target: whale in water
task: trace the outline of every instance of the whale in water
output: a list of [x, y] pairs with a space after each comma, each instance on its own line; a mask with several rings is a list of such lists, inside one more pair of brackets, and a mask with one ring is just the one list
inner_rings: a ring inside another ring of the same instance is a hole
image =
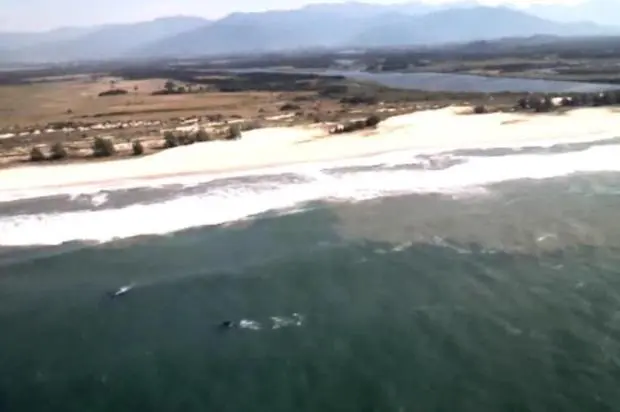
[[233, 321], [228, 320], [220, 323], [219, 326], [220, 329], [231, 329], [237, 327], [237, 324]]
[[121, 287], [117, 290], [114, 292], [112, 292], [109, 294], [111, 298], [114, 298], [119, 297], [126, 294], [133, 289], [135, 285], [131, 284], [130, 285], [126, 285]]

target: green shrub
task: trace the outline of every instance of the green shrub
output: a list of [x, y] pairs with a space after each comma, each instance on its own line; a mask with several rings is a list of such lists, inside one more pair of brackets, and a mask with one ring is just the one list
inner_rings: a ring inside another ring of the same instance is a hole
[[138, 140], [134, 140], [132, 143], [132, 151], [134, 156], [139, 156], [143, 154], [144, 154], [144, 147], [142, 143]]
[[379, 124], [381, 120], [379, 116], [375, 114], [373, 114], [366, 119], [366, 127], [375, 127]]
[[68, 157], [68, 153], [66, 149], [62, 143], [60, 142], [56, 142], [58, 143], [53, 144], [50, 149], [50, 159], [53, 160], [57, 160], [64, 159]]
[[178, 141], [179, 145], [190, 145], [194, 143], [195, 142], [194, 137], [190, 132], [181, 132], [178, 136]]
[[96, 137], [93, 143], [93, 157], [107, 157], [112, 156], [116, 154], [116, 149], [112, 140], [100, 137]]
[[260, 122], [256, 121], [249, 121], [251, 122], [247, 122], [243, 123], [240, 129], [241, 132], [245, 131], [249, 131], [261, 128], [262, 126], [262, 124]]
[[366, 121], [363, 121], [360, 120], [351, 122], [345, 124], [344, 129], [345, 132], [351, 132], [361, 130], [365, 128], [366, 126]]
[[195, 141], [198, 142], [206, 142], [212, 140], [211, 136], [210, 135], [204, 128], [200, 128], [196, 133], [195, 137]]
[[544, 97], [544, 98], [537, 100], [535, 104], [533, 105], [535, 112], [540, 113], [548, 112], [552, 111], [553, 107], [553, 105], [550, 98], [548, 97]]
[[241, 130], [239, 126], [235, 124], [235, 125], [230, 126], [226, 137], [227, 140], [236, 140], [241, 138], [242, 136]]
[[340, 99], [340, 104], [361, 105], [368, 105], [377, 104], [379, 101], [376, 95], [355, 95], [353, 96], [346, 96]]
[[164, 146], [167, 148], [171, 148], [179, 146], [179, 138], [171, 131], [166, 131], [164, 134], [164, 142], [165, 140]]
[[112, 89], [101, 92], [97, 95], [100, 97], [113, 96], [124, 95], [128, 94], [128, 91], [124, 89]]
[[486, 106], [484, 105], [478, 105], [474, 107], [474, 114], [484, 114], [488, 112], [488, 110]]
[[281, 106], [279, 110], [282, 111], [297, 111], [301, 109], [302, 108], [298, 105], [293, 103], [285, 103], [285, 104]]
[[30, 160], [34, 162], [39, 162], [47, 160], [47, 157], [39, 147], [33, 147], [30, 152]]

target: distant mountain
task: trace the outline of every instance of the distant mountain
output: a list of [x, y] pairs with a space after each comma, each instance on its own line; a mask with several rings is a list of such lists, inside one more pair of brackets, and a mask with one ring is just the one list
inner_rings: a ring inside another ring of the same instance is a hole
[[236, 13], [213, 23], [163, 40], [149, 45], [141, 50], [135, 50], [136, 55], [147, 56], [185, 56], [211, 54], [242, 53], [274, 51], [310, 47], [338, 47], [353, 34], [363, 29], [368, 15], [373, 16], [378, 12], [353, 13], [306, 8], [292, 11], [272, 11], [260, 13]]
[[92, 31], [96, 30], [97, 28], [65, 27], [43, 32], [0, 32], [0, 47], [4, 50], [13, 50], [34, 45], [45, 42], [51, 42], [71, 40], [87, 34]]
[[521, 6], [520, 9], [527, 12], [543, 18], [563, 22], [571, 22], [588, 21], [602, 25], [620, 27], [620, 1], [616, 0], [588, 0], [575, 4], [563, 4], [559, 2], [551, 4], [542, 4], [532, 3], [528, 5]]
[[91, 60], [116, 58], [123, 55], [134, 48], [173, 36], [181, 32], [208, 24], [207, 20], [196, 17], [179, 16], [162, 18], [151, 21], [131, 24], [118, 24], [106, 25], [93, 28], [80, 35], [74, 35], [64, 39], [45, 37], [35, 42], [29, 39], [25, 47], [13, 48], [13, 58], [26, 61], [50, 61]]
[[[0, 61], [54, 62], [77, 60], [103, 60], [121, 58], [189, 57], [224, 54], [239, 54], [317, 48], [366, 47], [401, 46], [491, 40], [506, 37], [525, 37], [539, 35], [568, 36], [619, 34], [620, 30], [585, 22], [556, 22], [515, 8], [479, 6], [472, 0], [461, 0], [456, 3], [432, 4], [418, 2], [386, 5], [361, 3], [316, 4], [294, 10], [253, 13], [234, 13], [213, 23], [201, 18], [183, 16], [163, 18], [141, 23], [107, 25], [84, 29], [67, 28], [45, 33], [0, 33]], [[613, 0], [589, 0], [593, 2], [604, 2]]]
[[482, 6], [449, 8], [425, 14], [412, 13], [412, 5], [398, 5], [384, 6], [359, 3], [309, 6], [298, 10], [257, 13], [235, 14], [206, 26], [152, 44], [136, 53], [145, 56], [175, 56], [179, 57], [228, 53], [237, 54], [314, 47], [369, 47], [400, 46], [497, 39], [504, 37], [524, 37], [541, 34], [558, 35], [610, 34], [610, 30], [591, 23], [558, 23], [505, 7], [488, 7]]
[[389, 13], [400, 13], [412, 15], [421, 15], [448, 9], [457, 8], [474, 7], [480, 5], [476, 0], [459, 0], [450, 2], [438, 3], [431, 3], [418, 1], [414, 2], [383, 4], [356, 2], [313, 4], [306, 6], [300, 10], [330, 12], [336, 12], [350, 16], [365, 17], [376, 17], [379, 15]]
[[588, 34], [609, 34], [609, 30], [598, 26], [592, 23], [560, 23], [547, 20], [505, 7], [493, 7], [477, 6], [479, 7], [456, 8], [439, 11], [420, 16], [413, 16], [395, 13], [383, 15], [375, 19], [375, 22], [353, 40], [351, 45], [358, 46], [364, 45], [373, 47], [447, 43], [456, 42], [467, 42], [477, 40], [489, 40], [507, 37], [526, 37], [536, 35], [569, 35], [573, 36]]

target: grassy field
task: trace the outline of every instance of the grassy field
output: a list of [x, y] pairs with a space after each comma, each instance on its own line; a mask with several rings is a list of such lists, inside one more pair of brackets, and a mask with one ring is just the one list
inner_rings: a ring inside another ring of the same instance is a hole
[[[163, 90], [169, 79], [159, 78], [126, 80], [120, 77], [83, 75], [79, 76], [49, 76], [33, 78], [22, 84], [0, 85], [0, 167], [30, 160], [32, 148], [39, 147], [48, 155], [53, 145], [63, 145], [68, 153], [58, 161], [84, 161], [92, 158], [94, 140], [102, 137], [113, 142], [117, 150], [114, 158], [133, 155], [132, 144], [138, 140], [147, 154], [166, 147], [164, 132], [202, 125], [211, 135], [223, 135], [231, 125], [238, 124], [242, 129], [267, 126], [316, 122], [320, 119], [335, 120], [351, 116], [363, 116], [350, 109], [336, 98], [319, 97], [316, 91], [268, 91], [256, 90], [225, 92], [203, 85], [174, 81], [176, 87], [184, 88], [189, 92], [160, 95], [152, 93]], [[101, 96], [99, 94], [113, 89], [125, 89], [128, 93], [123, 95]], [[376, 106], [368, 106], [359, 111], [370, 113], [375, 110]], [[214, 76], [212, 80], [221, 80], [222, 76]]]
[[[140, 120], [165, 120], [173, 118], [217, 114], [227, 117], [251, 117], [259, 114], [274, 115], [279, 112], [279, 107], [289, 100], [309, 93], [242, 92], [230, 93], [209, 92], [169, 95], [151, 95], [154, 91], [162, 89], [166, 79], [134, 80], [130, 81], [105, 77], [96, 80], [86, 79], [15, 85], [0, 86], [0, 130], [11, 128], [17, 129], [43, 127], [48, 123], [73, 121], [86, 122], [96, 122]], [[112, 83], [114, 88], [126, 89], [130, 92], [126, 95], [98, 97], [98, 94], [111, 88]]]

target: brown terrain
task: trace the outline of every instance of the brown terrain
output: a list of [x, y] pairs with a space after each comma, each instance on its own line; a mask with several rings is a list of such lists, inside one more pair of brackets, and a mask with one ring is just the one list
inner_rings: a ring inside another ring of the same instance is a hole
[[[614, 105], [620, 102], [620, 92], [582, 93], [558, 96], [517, 93], [462, 93], [397, 90], [335, 76], [322, 76], [315, 74], [260, 72], [235, 73], [234, 68], [271, 67], [326, 68], [332, 66], [338, 54], [311, 55], [247, 58], [218, 67], [210, 61], [195, 61], [184, 63], [115, 63], [33, 68], [0, 72], [0, 167], [36, 162], [70, 162], [109, 159], [145, 155], [159, 150], [200, 141], [241, 137], [244, 131], [261, 127], [322, 123], [330, 131], [346, 132], [369, 126], [389, 116], [452, 105], [470, 106], [474, 114], [494, 111], [561, 112], [573, 107]], [[620, 62], [605, 55], [582, 56], [578, 50], [551, 58], [553, 47], [517, 52], [500, 45], [497, 52], [480, 54], [478, 47], [433, 51], [379, 51], [362, 55], [357, 63], [370, 71], [415, 71], [454, 72], [491, 75], [615, 82], [617, 75], [613, 70]], [[595, 62], [605, 63], [596, 70], [592, 68]]]
[[[92, 75], [32, 77], [28, 82], [21, 84], [0, 85], [0, 164], [4, 166], [36, 160], [32, 155], [33, 148], [40, 148], [44, 156], [59, 161], [82, 161], [97, 157], [101, 159], [116, 158], [134, 155], [133, 142], [140, 142], [145, 154], [168, 147], [164, 134], [169, 130], [182, 139], [179, 144], [192, 143], [191, 135], [201, 128], [207, 132], [210, 140], [226, 135], [229, 126], [237, 124], [242, 131], [259, 127], [324, 122], [327, 127], [376, 114], [382, 117], [463, 102], [469, 97], [479, 100], [487, 97], [466, 95], [454, 96], [416, 92], [375, 90], [372, 95], [355, 93], [347, 97], [347, 92], [327, 95], [318, 88], [295, 91], [273, 90], [221, 91], [207, 85], [174, 81], [174, 87], [184, 89], [184, 93], [158, 94], [169, 80], [162, 78], [127, 80], [119, 77]], [[112, 156], [103, 155], [93, 156], [93, 145], [96, 138], [110, 140], [116, 149]], [[100, 96], [104, 91], [123, 89], [127, 94]], [[203, 82], [219, 77], [200, 77]], [[54, 147], [66, 149], [55, 155]], [[510, 96], [509, 101], [514, 103], [514, 96]], [[190, 136], [184, 141], [182, 135]]]
[[[77, 76], [69, 78], [45, 78], [38, 82], [26, 84], [0, 86], [0, 162], [7, 164], [27, 160], [33, 147], [43, 146], [48, 148], [57, 143], [63, 143], [68, 149], [68, 158], [87, 158], [95, 137], [103, 137], [113, 140], [120, 155], [131, 155], [131, 142], [138, 140], [144, 144], [147, 152], [164, 147], [163, 134], [165, 130], [194, 125], [198, 123], [206, 125], [214, 130], [228, 123], [242, 122], [248, 126], [258, 127], [249, 123], [260, 120], [266, 124], [284, 122], [283, 117], [295, 120], [281, 107], [290, 101], [297, 100], [298, 111], [329, 111], [338, 109], [338, 105], [324, 100], [317, 109], [312, 102], [304, 101], [309, 92], [276, 92], [254, 91], [226, 93], [210, 90], [193, 93], [165, 95], [151, 95], [157, 90], [162, 89], [167, 79], [130, 80], [108, 77]], [[129, 90], [128, 94], [113, 96], [98, 96], [111, 88]]]

